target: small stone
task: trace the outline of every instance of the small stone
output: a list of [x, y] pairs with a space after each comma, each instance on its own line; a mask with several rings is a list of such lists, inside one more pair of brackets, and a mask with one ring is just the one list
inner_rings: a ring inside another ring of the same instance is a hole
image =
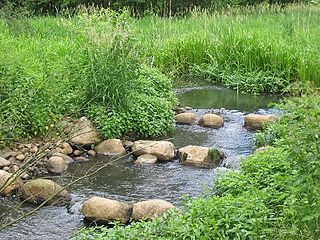
[[52, 156], [47, 163], [47, 168], [49, 172], [54, 173], [61, 173], [67, 170], [68, 166], [66, 162], [63, 158], [55, 156]]
[[30, 149], [30, 152], [35, 154], [36, 153], [37, 153], [39, 149], [37, 148], [39, 147], [35, 145], [34, 147]]
[[82, 162], [89, 161], [89, 159], [81, 156], [80, 157], [76, 157], [73, 159], [77, 162]]
[[17, 172], [19, 169], [20, 168], [16, 165], [14, 165], [10, 168], [10, 172], [13, 173]]
[[80, 156], [81, 155], [81, 151], [77, 149], [78, 150], [73, 151], [73, 155], [76, 156]]
[[62, 144], [62, 149], [61, 153], [67, 155], [71, 154], [73, 151], [73, 150], [69, 143], [65, 142], [63, 143]]
[[6, 167], [10, 165], [12, 163], [4, 158], [0, 157], [0, 168]]
[[264, 146], [262, 147], [260, 147], [255, 150], [255, 153], [260, 152], [266, 151], [267, 148]]
[[7, 172], [11, 171], [10, 170], [10, 167], [4, 167], [3, 170]]
[[136, 164], [153, 164], [157, 162], [157, 157], [153, 155], [149, 154], [146, 154], [139, 156], [136, 161], [133, 162]]
[[29, 148], [22, 148], [21, 151], [23, 154], [27, 154], [25, 153], [29, 152]]
[[24, 160], [26, 156], [23, 154], [18, 154], [20, 155], [16, 156], [16, 160], [20, 161], [24, 161]]
[[31, 178], [29, 174], [23, 174], [21, 177], [22, 180], [27, 180]]
[[96, 156], [96, 152], [94, 150], [90, 150], [87, 152], [89, 156]]

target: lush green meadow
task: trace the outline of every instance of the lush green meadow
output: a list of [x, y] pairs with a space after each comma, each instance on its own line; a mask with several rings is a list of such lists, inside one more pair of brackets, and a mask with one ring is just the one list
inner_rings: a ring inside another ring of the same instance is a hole
[[318, 92], [320, 85], [320, 5], [292, 5], [284, 8], [260, 6], [254, 8], [230, 9], [219, 13], [196, 10], [183, 17], [164, 18], [151, 15], [135, 19], [125, 12], [120, 14], [109, 10], [83, 9], [74, 15], [46, 16], [15, 18], [2, 13], [0, 21], [0, 144], [27, 138], [44, 136], [50, 128], [55, 128], [57, 122], [67, 116], [77, 117], [86, 116], [92, 120], [105, 137], [122, 137], [132, 133], [145, 136], [156, 136], [172, 130], [174, 121], [173, 110], [176, 105], [176, 99], [172, 91], [173, 86], [208, 83], [220, 83], [240, 91], [255, 93], [273, 93], [291, 95], [304, 95], [301, 99], [289, 100], [283, 105], [284, 117], [277, 124], [268, 126], [266, 132], [257, 136], [259, 143], [271, 145], [266, 152], [255, 154], [243, 161], [241, 171], [228, 174], [215, 183], [216, 189], [198, 198], [186, 201], [181, 212], [169, 214], [162, 219], [97, 231], [87, 229], [79, 233], [78, 238], [87, 240], [91, 234], [98, 239], [319, 239], [320, 220], [319, 129], [320, 103]]

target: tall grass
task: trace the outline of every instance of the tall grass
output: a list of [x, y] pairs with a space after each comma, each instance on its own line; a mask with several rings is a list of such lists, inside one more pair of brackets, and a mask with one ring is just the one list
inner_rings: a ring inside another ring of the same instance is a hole
[[[154, 65], [165, 71], [170, 71], [175, 77], [184, 74], [199, 74], [212, 81], [230, 82], [225, 76], [242, 75], [242, 80], [232, 79], [233, 84], [228, 84], [234, 87], [238, 86], [241, 90], [248, 91], [255, 85], [264, 85], [250, 76], [257, 73], [274, 87], [258, 87], [259, 92], [272, 92], [290, 91], [285, 87], [296, 87], [301, 85], [307, 87], [320, 87], [320, 79], [319, 61], [320, 24], [320, 8], [316, 6], [298, 6], [294, 5], [281, 9], [276, 7], [272, 10], [262, 7], [245, 11], [233, 11], [220, 14], [212, 14], [205, 12], [194, 12], [190, 17], [172, 18], [167, 19], [150, 16], [136, 22], [136, 31], [145, 55], [149, 57]], [[195, 65], [198, 71], [193, 71]], [[249, 83], [246, 87], [244, 83]]]

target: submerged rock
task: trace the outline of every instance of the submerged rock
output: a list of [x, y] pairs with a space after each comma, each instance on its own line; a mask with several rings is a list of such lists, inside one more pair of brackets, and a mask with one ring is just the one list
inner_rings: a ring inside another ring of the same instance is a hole
[[108, 156], [117, 156], [126, 154], [126, 151], [120, 139], [110, 139], [102, 142], [97, 146], [95, 147], [95, 151], [99, 154], [105, 155]]
[[279, 119], [280, 118], [274, 115], [265, 115], [253, 114], [249, 114], [244, 117], [244, 126], [248, 128], [257, 129], [262, 129], [263, 125], [267, 123], [273, 122]]
[[56, 205], [69, 202], [71, 199], [71, 197], [67, 190], [63, 189], [63, 187], [56, 183], [50, 180], [46, 179], [35, 179], [27, 182], [22, 186], [20, 190], [22, 195], [22, 199], [26, 201], [31, 203], [40, 204], [48, 200], [47, 205]]
[[157, 162], [157, 157], [153, 155], [149, 154], [146, 154], [139, 156], [136, 161], [133, 162], [136, 164], [153, 164]]
[[101, 141], [102, 140], [99, 133], [98, 132], [94, 127], [92, 123], [86, 118], [82, 116], [73, 128], [71, 141], [73, 144], [84, 145], [90, 145]]
[[82, 213], [88, 221], [95, 221], [103, 223], [108, 223], [112, 221], [119, 221], [124, 224], [128, 222], [130, 218], [132, 211], [132, 206], [126, 203], [121, 202], [114, 200], [109, 199], [100, 197], [93, 197], [83, 203], [82, 208]]
[[160, 160], [164, 161], [173, 160], [173, 159], [175, 155], [175, 150], [174, 146], [171, 142], [167, 141], [160, 141], [142, 140], [138, 140], [140, 141], [135, 141], [133, 145], [132, 146], [132, 151], [135, 156], [140, 156], [146, 154], [150, 154], [155, 156]]
[[14, 175], [3, 170], [0, 170], [0, 189], [1, 189], [5, 186], [6, 186], [0, 193], [0, 194], [5, 196], [10, 195], [16, 190], [21, 187], [22, 183], [22, 182], [20, 178], [17, 178], [15, 179]]
[[183, 164], [188, 164], [201, 166], [205, 166], [216, 167], [224, 157], [224, 154], [219, 150], [211, 148], [199, 146], [194, 146], [190, 145], [185, 147], [180, 148], [178, 153], [180, 161]]
[[61, 157], [57, 156], [54, 156], [50, 158], [47, 163], [47, 168], [49, 172], [54, 173], [61, 173], [67, 170], [68, 166], [65, 160]]
[[194, 113], [188, 112], [184, 112], [186, 113], [181, 113], [176, 115], [175, 117], [176, 123], [183, 124], [193, 125], [196, 121], [196, 114]]
[[224, 125], [224, 120], [221, 116], [214, 114], [204, 114], [200, 119], [199, 121], [199, 125], [203, 127], [218, 128], [223, 127]]
[[167, 211], [170, 209], [175, 209], [175, 206], [169, 202], [164, 200], [158, 199], [152, 199], [154, 200], [149, 200], [140, 202], [133, 204], [133, 210], [132, 214], [131, 219], [135, 221], [146, 220], [150, 220], [156, 217], [158, 217], [162, 215]]

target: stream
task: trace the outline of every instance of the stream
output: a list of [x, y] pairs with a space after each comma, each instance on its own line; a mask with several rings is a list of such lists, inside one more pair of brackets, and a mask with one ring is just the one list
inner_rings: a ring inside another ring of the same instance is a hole
[[[217, 173], [217, 169], [203, 168], [181, 165], [177, 160], [170, 162], [151, 165], [141, 165], [137, 166], [132, 164], [133, 158], [129, 157], [119, 161], [95, 175], [72, 186], [69, 190], [73, 198], [70, 206], [49, 206], [41, 209], [24, 220], [0, 232], [0, 239], [17, 239], [22, 240], [39, 239], [67, 239], [77, 230], [84, 226], [83, 217], [80, 213], [82, 202], [93, 196], [97, 196], [126, 201], [138, 201], [155, 198], [160, 198], [168, 201], [178, 206], [185, 196], [196, 196], [207, 186], [212, 186], [212, 181]], [[189, 145], [194, 145], [214, 147], [223, 151], [226, 157], [219, 166], [234, 169], [239, 169], [241, 159], [254, 151], [254, 132], [243, 128], [243, 116], [249, 113], [258, 113], [262, 114], [277, 113], [276, 109], [268, 107], [268, 103], [277, 102], [277, 98], [268, 96], [258, 96], [243, 94], [221, 87], [204, 87], [200, 88], [185, 88], [176, 90], [181, 105], [192, 107], [190, 111], [195, 112], [198, 118], [205, 113], [216, 113], [222, 116], [225, 121], [224, 127], [217, 129], [203, 128], [197, 125], [190, 126], [184, 125], [177, 125], [176, 130], [172, 135], [164, 136], [163, 139], [171, 138], [176, 148]], [[89, 168], [110, 160], [105, 158], [93, 158], [87, 162], [70, 165], [68, 171], [60, 177], [53, 176], [53, 180], [64, 185], [73, 177], [82, 176]], [[0, 198], [0, 219], [5, 215], [13, 219], [17, 217], [20, 210], [18, 209], [19, 199]], [[33, 206], [26, 204], [21, 207], [23, 211], [32, 210]]]

